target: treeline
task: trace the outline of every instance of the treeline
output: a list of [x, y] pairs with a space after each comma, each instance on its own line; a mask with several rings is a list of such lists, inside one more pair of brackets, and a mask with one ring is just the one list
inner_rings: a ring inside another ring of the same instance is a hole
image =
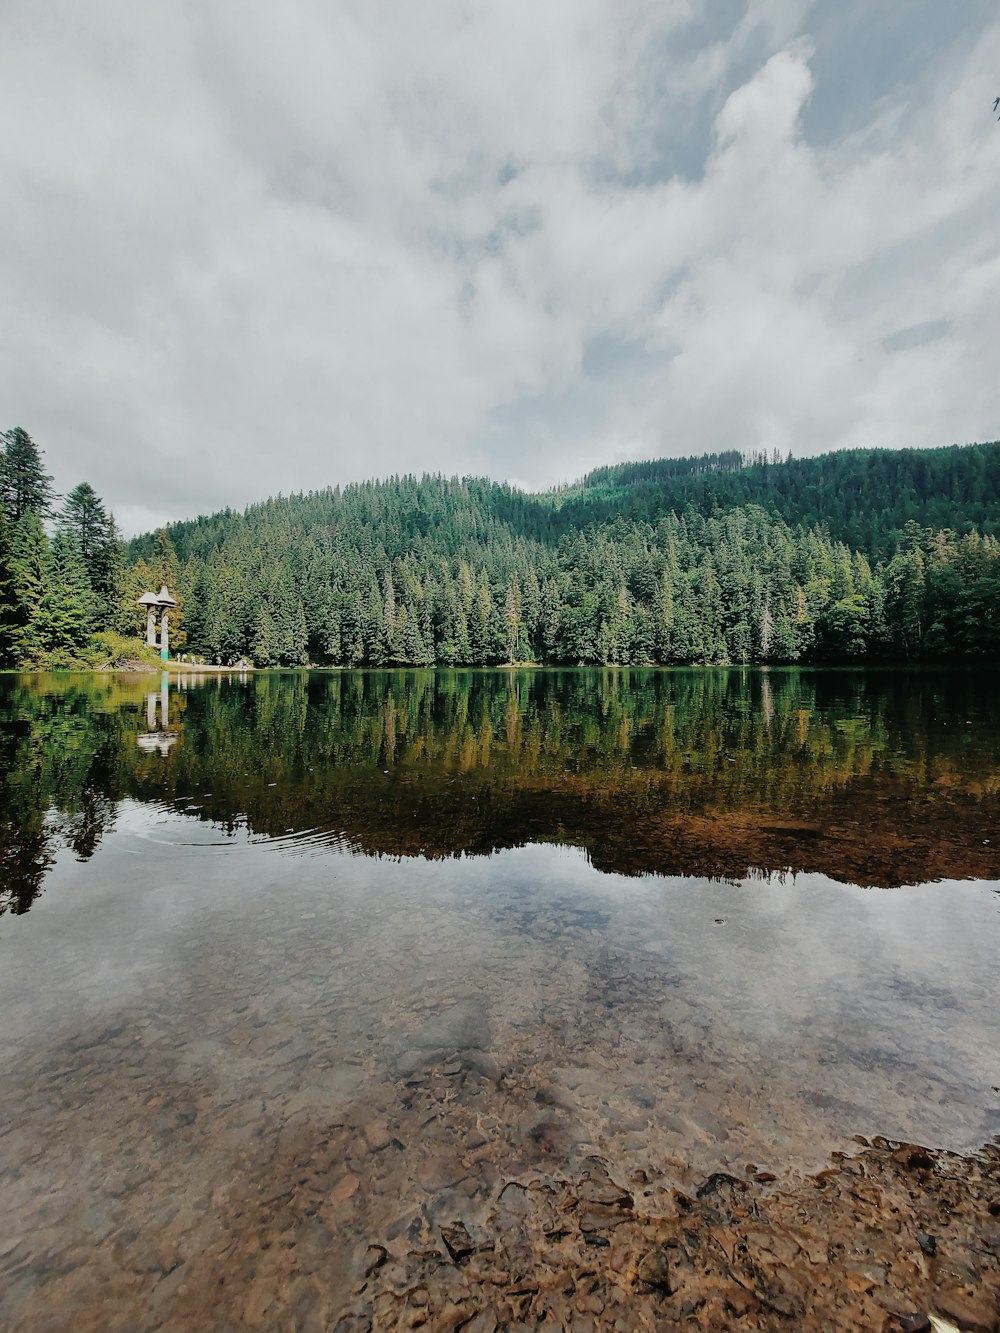
[[[185, 556], [178, 568], [190, 646], [224, 662], [245, 654], [259, 665], [490, 665], [528, 661], [569, 664], [803, 662], [993, 655], [1000, 651], [1000, 544], [978, 530], [933, 529], [910, 519], [895, 536], [893, 555], [880, 561], [833, 538], [823, 525], [792, 524], [756, 504], [706, 516], [694, 506], [661, 514], [655, 522], [621, 516], [562, 532], [557, 511], [548, 532], [535, 520], [520, 522], [528, 498], [488, 482], [403, 478], [277, 500], [169, 530]], [[152, 555], [162, 535], [136, 545]]]
[[[57, 511], [38, 450], [24, 431], [6, 434], [3, 463], [4, 526], [0, 532], [0, 663], [65, 666], [114, 649], [108, 635], [142, 636], [138, 595], [165, 582], [181, 604], [171, 618], [171, 646], [226, 663], [246, 655], [258, 666], [494, 665], [529, 661], [570, 664], [788, 663], [996, 656], [1000, 651], [1000, 444], [927, 451], [857, 451], [808, 460], [751, 459], [733, 453], [601, 469], [576, 487], [537, 497], [480, 478], [402, 477], [269, 500], [240, 512], [228, 510], [137, 539], [123, 549], [111, 518], [91, 488], [82, 482]], [[870, 538], [852, 544], [839, 533], [850, 524]]]

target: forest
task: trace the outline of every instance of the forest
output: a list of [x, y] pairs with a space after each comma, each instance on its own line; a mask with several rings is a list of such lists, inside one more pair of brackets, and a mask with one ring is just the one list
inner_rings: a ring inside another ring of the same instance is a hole
[[570, 486], [534, 495], [486, 479], [404, 476], [287, 496], [182, 522], [124, 543], [104, 502], [85, 480], [58, 501], [40, 449], [24, 429], [4, 432], [0, 470], [0, 665], [27, 669], [110, 665], [143, 654], [139, 593], [166, 583], [181, 603], [170, 630], [173, 651], [224, 663], [246, 656], [258, 667], [552, 664], [715, 664], [983, 659], [1000, 656], [1000, 443], [919, 450], [854, 450], [801, 459], [730, 453], [603, 467]]

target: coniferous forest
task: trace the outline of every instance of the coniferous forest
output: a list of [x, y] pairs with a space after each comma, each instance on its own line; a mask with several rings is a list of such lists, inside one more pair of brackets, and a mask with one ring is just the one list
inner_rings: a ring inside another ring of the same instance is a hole
[[229, 509], [123, 543], [108, 508], [85, 480], [58, 499], [38, 445], [20, 427], [4, 433], [0, 489], [0, 666], [25, 668], [109, 665], [142, 653], [144, 618], [135, 598], [165, 582], [180, 602], [171, 630], [172, 650], [226, 663], [245, 656], [258, 666], [497, 665], [518, 662], [577, 664], [805, 663], [979, 659], [1000, 656], [1000, 443], [922, 450], [853, 450], [804, 459], [722, 454], [600, 468], [573, 485], [535, 496], [482, 478], [403, 477], [275, 498], [238, 512]]

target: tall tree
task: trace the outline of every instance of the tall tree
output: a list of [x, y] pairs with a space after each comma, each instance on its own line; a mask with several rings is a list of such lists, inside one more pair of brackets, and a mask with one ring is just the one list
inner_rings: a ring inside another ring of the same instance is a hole
[[50, 545], [37, 511], [28, 509], [13, 527], [11, 543], [12, 606], [11, 627], [15, 656], [19, 665], [33, 665], [39, 662], [45, 651], [45, 640], [40, 628], [42, 601], [54, 578]]
[[52, 477], [44, 471], [40, 450], [26, 430], [16, 427], [3, 433], [3, 453], [0, 462], [0, 491], [5, 512], [11, 523], [18, 523], [29, 510], [42, 518], [51, 516], [53, 498]]
[[86, 572], [93, 599], [94, 622], [101, 627], [110, 626], [114, 622], [120, 579], [121, 547], [113, 517], [108, 513], [103, 502], [89, 483], [81, 482], [66, 496], [60, 518], [61, 527], [74, 537]]
[[93, 598], [85, 565], [75, 537], [70, 532], [59, 531], [50, 546], [50, 571], [36, 615], [34, 631], [48, 664], [53, 666], [72, 665], [84, 651], [90, 634], [93, 614]]
[[9, 667], [16, 663], [15, 645], [16, 641], [16, 614], [14, 577], [12, 567], [11, 528], [5, 513], [0, 507], [0, 668]]
[[73, 488], [66, 497], [61, 511], [61, 524], [75, 535], [80, 555], [90, 576], [99, 553], [107, 539], [108, 515], [103, 503], [92, 486], [84, 480]]

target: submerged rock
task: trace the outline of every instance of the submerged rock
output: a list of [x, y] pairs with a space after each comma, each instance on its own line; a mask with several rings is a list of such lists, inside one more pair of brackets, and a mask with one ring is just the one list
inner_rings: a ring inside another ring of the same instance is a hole
[[475, 1252], [476, 1246], [463, 1222], [459, 1221], [441, 1229], [441, 1233], [446, 1247], [453, 1260], [458, 1263]]
[[484, 1004], [480, 997], [474, 996], [462, 1000], [440, 1014], [430, 1017], [414, 1031], [391, 1033], [384, 1043], [385, 1058], [391, 1073], [396, 1077], [405, 1079], [438, 1066], [448, 1066], [449, 1073], [457, 1072], [455, 1066], [476, 1068], [491, 1044], [491, 1033]]
[[417, 1178], [420, 1184], [427, 1192], [432, 1193], [447, 1189], [457, 1184], [465, 1178], [468, 1172], [457, 1155], [442, 1154], [429, 1158], [421, 1163], [417, 1171]]
[[[599, 1158], [590, 1158], [576, 1179], [545, 1176], [502, 1184], [474, 1242], [463, 1222], [440, 1229], [451, 1265], [436, 1248], [408, 1253], [406, 1273], [383, 1283], [379, 1269], [342, 1327], [518, 1329], [535, 1327], [712, 1330], [741, 1327], [772, 1330], [914, 1333], [931, 1328], [989, 1333], [1000, 1330], [1000, 1149], [995, 1144], [968, 1158], [883, 1140], [851, 1157], [838, 1153], [833, 1167], [803, 1180], [774, 1181], [772, 1173], [757, 1171], [745, 1181], [720, 1170], [705, 1179], [692, 1196], [662, 1191], [662, 1213], [645, 1214]], [[929, 1216], [947, 1217], [947, 1241], [917, 1225]], [[914, 1261], [914, 1235], [925, 1255]]]
[[637, 1282], [654, 1290], [660, 1290], [667, 1294], [671, 1292], [669, 1262], [666, 1253], [661, 1247], [657, 1246], [648, 1251], [639, 1261], [636, 1271], [636, 1278]]

